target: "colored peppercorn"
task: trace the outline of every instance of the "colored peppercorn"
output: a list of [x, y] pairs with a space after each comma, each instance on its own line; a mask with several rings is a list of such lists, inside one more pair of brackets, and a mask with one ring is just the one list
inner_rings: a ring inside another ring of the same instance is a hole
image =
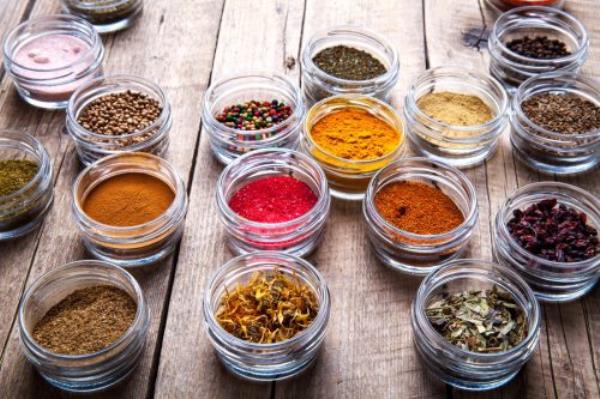
[[271, 101], [264, 101], [252, 100], [247, 102], [226, 107], [216, 116], [216, 120], [225, 125], [232, 128], [251, 131], [269, 128], [283, 122], [291, 116], [292, 111], [290, 106], [281, 101], [275, 99]]

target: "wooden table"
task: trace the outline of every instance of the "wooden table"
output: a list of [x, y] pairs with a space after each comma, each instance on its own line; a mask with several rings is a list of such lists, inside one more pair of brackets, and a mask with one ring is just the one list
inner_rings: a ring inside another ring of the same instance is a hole
[[[152, 312], [147, 348], [141, 363], [131, 379], [105, 396], [129, 398], [158, 397], [322, 398], [341, 397], [448, 398], [471, 397], [600, 398], [600, 289], [573, 303], [543, 305], [542, 335], [539, 348], [518, 378], [503, 389], [483, 394], [470, 394], [451, 389], [426, 374], [413, 349], [408, 310], [420, 281], [383, 268], [375, 259], [368, 246], [358, 204], [334, 201], [329, 230], [320, 249], [311, 259], [327, 278], [332, 296], [330, 327], [321, 356], [314, 368], [296, 380], [259, 385], [243, 382], [228, 374], [217, 361], [203, 329], [201, 302], [207, 278], [232, 254], [224, 247], [222, 225], [218, 222], [214, 196], [215, 182], [222, 168], [211, 156], [201, 121], [201, 101], [207, 86], [217, 78], [249, 70], [267, 70], [286, 74], [298, 82], [300, 78], [298, 57], [303, 44], [318, 30], [341, 24], [361, 25], [379, 31], [399, 50], [402, 77], [394, 93], [395, 106], [399, 109], [409, 83], [426, 68], [451, 63], [486, 70], [488, 61], [484, 29], [492, 25], [494, 17], [476, 0], [148, 0], [140, 23], [130, 30], [105, 37], [107, 72], [136, 74], [158, 82], [172, 103], [174, 120], [168, 157], [187, 182], [190, 202], [185, 233], [179, 249], [172, 257], [151, 269], [135, 273], [144, 290]], [[71, 216], [71, 185], [80, 169], [71, 139], [63, 131], [64, 113], [39, 111], [20, 102], [4, 70], [0, 68], [0, 127], [28, 130], [42, 140], [52, 156], [56, 173], [54, 206], [40, 230], [20, 240], [0, 245], [0, 398], [40, 398], [68, 396], [46, 385], [21, 354], [16, 317], [18, 302], [25, 288], [42, 274], [66, 262], [86, 258]], [[501, 148], [490, 161], [467, 172], [478, 190], [480, 221], [469, 252], [471, 256], [491, 260], [491, 222], [503, 199], [519, 186], [537, 180], [559, 180], [527, 169], [515, 161], [505, 134]], [[26, 19], [59, 11], [58, 0], [0, 0], [0, 35]], [[600, 13], [597, 0], [567, 0], [567, 10], [581, 19], [591, 32], [592, 52], [584, 70], [591, 73], [600, 71]], [[600, 176], [596, 173], [566, 180], [600, 195]]]

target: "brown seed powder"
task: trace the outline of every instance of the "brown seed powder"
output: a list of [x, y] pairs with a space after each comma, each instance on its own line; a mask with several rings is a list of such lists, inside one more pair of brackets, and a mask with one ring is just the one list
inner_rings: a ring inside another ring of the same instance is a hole
[[51, 352], [70, 355], [80, 355], [100, 351], [121, 337], [133, 323], [137, 310], [137, 304], [126, 292], [114, 286], [100, 285], [77, 290], [69, 295], [49, 310], [46, 314], [36, 325], [33, 330], [32, 336], [37, 343]]

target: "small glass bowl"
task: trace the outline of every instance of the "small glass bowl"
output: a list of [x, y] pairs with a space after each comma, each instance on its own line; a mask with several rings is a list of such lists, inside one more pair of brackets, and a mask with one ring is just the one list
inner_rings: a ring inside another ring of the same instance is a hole
[[[126, 271], [109, 263], [90, 260], [84, 260], [70, 263], [54, 269], [40, 277], [25, 293], [19, 305], [18, 320], [22, 347], [26, 357], [48, 383], [62, 390], [78, 393], [88, 393], [101, 391], [113, 386], [127, 378], [138, 364], [144, 349], [149, 326], [149, 312], [141, 288], [135, 279]], [[136, 316], [131, 326], [119, 339], [100, 351], [82, 355], [68, 355], [51, 352], [38, 344], [31, 335], [32, 330], [40, 319], [54, 306], [67, 296], [77, 290], [96, 285], [108, 285], [117, 287], [128, 293], [137, 304]]]
[[[172, 125], [171, 107], [164, 93], [160, 87], [149, 81], [140, 77], [125, 75], [116, 75], [95, 79], [81, 86], [73, 95], [69, 101], [66, 113], [66, 129], [73, 139], [81, 162], [87, 166], [101, 158], [121, 152], [145, 152], [164, 157], [169, 145], [169, 132]], [[142, 93], [158, 101], [163, 111], [152, 124], [141, 130], [131, 133], [119, 135], [113, 135], [99, 134], [86, 129], [76, 121], [79, 116], [89, 104], [100, 97], [128, 91]]]
[[[71, 95], [78, 87], [92, 79], [102, 75], [102, 63], [104, 56], [104, 48], [100, 37], [92, 25], [80, 18], [68, 15], [50, 15], [26, 21], [14, 28], [8, 35], [4, 42], [4, 62], [6, 71], [12, 78], [19, 94], [25, 102], [37, 107], [48, 109], [61, 109], [65, 108]], [[62, 34], [76, 37], [87, 43], [90, 48], [75, 62], [60, 68], [46, 69], [26, 67], [17, 63], [15, 59], [17, 52], [25, 45], [32, 40], [49, 34]]]
[[[540, 309], [533, 292], [518, 274], [507, 268], [493, 263], [480, 260], [456, 260], [446, 264], [425, 278], [419, 288], [411, 310], [411, 322], [415, 346], [423, 362], [431, 373], [444, 382], [456, 388], [472, 391], [490, 390], [502, 386], [512, 379], [532, 355], [538, 343], [540, 335]], [[528, 336], [515, 347], [501, 353], [478, 353], [464, 350], [448, 342], [431, 325], [426, 314], [426, 306], [442, 294], [451, 294], [474, 289], [491, 289], [494, 285], [511, 295], [524, 312], [528, 322]]]
[[0, 196], [0, 241], [17, 238], [29, 233], [40, 225], [51, 206], [53, 201], [53, 170], [51, 161], [45, 148], [36, 138], [26, 133], [0, 129], [0, 160], [22, 159], [34, 162], [38, 165], [38, 171], [31, 181], [17, 191], [5, 196]]
[[91, 23], [99, 33], [106, 33], [118, 31], [128, 28], [134, 24], [141, 15], [143, 11], [143, 0], [106, 0], [102, 1], [94, 0], [61, 0], [62, 5], [64, 10], [69, 13], [85, 19]]
[[[411, 275], [424, 276], [439, 268], [443, 263], [459, 257], [465, 249], [477, 223], [478, 215], [476, 192], [474, 186], [462, 172], [444, 163], [424, 158], [406, 158], [390, 164], [377, 173], [370, 182], [363, 204], [363, 216], [367, 225], [367, 234], [375, 254], [382, 263], [394, 269]], [[398, 228], [385, 220], [378, 211], [375, 204], [375, 196], [386, 185], [401, 181], [415, 181], [425, 183], [438, 188], [451, 198], [464, 215], [464, 222], [454, 229], [445, 233], [428, 235], [416, 234]]]
[[[397, 52], [383, 37], [371, 31], [350, 26], [340, 26], [314, 35], [304, 48], [301, 56], [303, 91], [304, 98], [307, 104], [311, 105], [327, 97], [346, 94], [356, 94], [375, 97], [383, 101], [389, 101], [391, 92], [399, 79], [400, 65]], [[343, 79], [333, 76], [320, 69], [313, 61], [314, 57], [325, 48], [332, 47], [342, 45], [365, 51], [380, 60], [386, 68], [387, 72], [374, 78], [360, 81]]]
[[[495, 22], [488, 40], [488, 47], [490, 55], [490, 73], [512, 90], [528, 78], [542, 73], [560, 70], [564, 71], [577, 72], [588, 56], [589, 42], [587, 31], [580, 21], [567, 13], [551, 7], [543, 7], [528, 6], [513, 9], [505, 13]], [[513, 39], [521, 38], [526, 35], [533, 36], [546, 36], [551, 39], [556, 39], [565, 43], [572, 54], [564, 57], [552, 59], [539, 59], [523, 56], [509, 50], [505, 43]]]
[[[221, 220], [225, 226], [228, 248], [237, 255], [263, 250], [276, 250], [298, 256], [306, 256], [313, 252], [321, 242], [325, 232], [330, 208], [330, 196], [326, 177], [323, 171], [316, 162], [304, 154], [288, 149], [266, 149], [255, 151], [237, 159], [222, 172], [218, 180], [216, 198]], [[278, 175], [291, 176], [307, 184], [319, 199], [313, 208], [303, 215], [290, 221], [278, 223], [264, 223], [251, 221], [239, 215], [231, 209], [228, 203], [232, 196], [241, 188], [256, 179]]]
[[[94, 163], [81, 172], [74, 184], [72, 193], [73, 197], [72, 210], [81, 234], [83, 243], [90, 254], [99, 259], [111, 262], [123, 267], [132, 267], [143, 266], [157, 262], [172, 253], [181, 237], [183, 230], [188, 201], [184, 182], [168, 162], [156, 156], [145, 153], [120, 153], [102, 159]], [[142, 225], [123, 227], [105, 225], [90, 218], [83, 210], [84, 200], [94, 188], [104, 181], [115, 176], [129, 173], [144, 173], [160, 179], [171, 187], [175, 194], [175, 198], [169, 208], [159, 217]]]
[[511, 9], [526, 6], [540, 6], [551, 7], [559, 9], [563, 7], [565, 0], [498, 0], [485, 0], [485, 4], [489, 6], [492, 10], [498, 13], [506, 12]]
[[[224, 164], [228, 164], [238, 157], [248, 152], [266, 148], [280, 147], [296, 149], [298, 145], [302, 123], [305, 113], [305, 108], [299, 88], [286, 77], [273, 74], [261, 74], [257, 73], [232, 77], [221, 80], [210, 86], [204, 97], [203, 108], [203, 123], [207, 131], [212, 151], [217, 160]], [[292, 113], [285, 121], [271, 127], [252, 131], [231, 128], [217, 121], [216, 117], [225, 107], [253, 100], [270, 101], [274, 99], [285, 103], [291, 107]]]
[[[309, 367], [316, 358], [324, 339], [330, 313], [330, 294], [324, 278], [315, 267], [303, 259], [282, 253], [266, 251], [243, 255], [231, 260], [218, 269], [209, 282], [205, 293], [203, 307], [205, 326], [209, 339], [216, 351], [219, 358], [228, 370], [245, 379], [255, 381], [270, 381], [287, 379], [297, 375]], [[222, 297], [228, 289], [232, 289], [238, 284], [247, 282], [255, 272], [272, 272], [276, 270], [282, 272], [291, 278], [297, 278], [313, 290], [319, 302], [319, 312], [309, 327], [287, 340], [270, 344], [260, 344], [239, 339], [222, 328], [215, 317]]]
[[493, 248], [495, 257], [500, 263], [511, 267], [522, 275], [531, 287], [540, 301], [550, 301], [563, 302], [575, 300], [590, 291], [598, 281], [600, 277], [600, 254], [587, 260], [576, 262], [555, 262], [537, 256], [524, 249], [511, 235], [506, 225], [513, 216], [513, 212], [518, 209], [522, 210], [533, 204], [546, 199], [555, 198], [561, 203], [587, 215], [587, 223], [600, 231], [600, 201], [598, 197], [577, 187], [568, 184], [556, 182], [540, 182], [527, 185], [519, 189], [508, 198], [497, 214], [493, 231]]
[[[327, 97], [314, 105], [307, 114], [304, 122], [303, 137], [301, 142], [302, 150], [313, 158], [324, 170], [328, 180], [332, 196], [344, 200], [359, 201], [363, 199], [369, 182], [374, 174], [379, 170], [402, 155], [405, 149], [404, 140], [404, 126], [401, 118], [391, 106], [373, 97], [350, 95]], [[393, 151], [379, 158], [364, 160], [355, 160], [342, 158], [328, 152], [320, 147], [312, 138], [310, 132], [315, 124], [326, 115], [347, 108], [355, 108], [366, 111], [387, 123], [399, 133], [400, 138], [398, 147]]]
[[[488, 75], [458, 67], [438, 67], [426, 71], [412, 84], [405, 99], [404, 115], [407, 123], [407, 135], [418, 152], [432, 159], [439, 160], [456, 167], [463, 168], [474, 166], [481, 163], [492, 155], [496, 149], [499, 138], [505, 130], [508, 123], [507, 115], [508, 103], [508, 97], [502, 85], [495, 79]], [[418, 100], [423, 96], [430, 93], [445, 91], [477, 96], [490, 108], [494, 116], [491, 120], [482, 125], [466, 126], [455, 126], [436, 120], [422, 111], [417, 104]]]
[[512, 100], [512, 112], [510, 116], [511, 129], [511, 143], [517, 158], [530, 167], [543, 173], [563, 175], [571, 175], [585, 172], [592, 169], [600, 163], [600, 129], [580, 134], [574, 134], [556, 133], [536, 124], [527, 117], [522, 109], [521, 104], [531, 96], [542, 93], [570, 93], [578, 95], [600, 106], [600, 84], [593, 79], [585, 77], [575, 73], [555, 72], [537, 76], [529, 79], [520, 86]]

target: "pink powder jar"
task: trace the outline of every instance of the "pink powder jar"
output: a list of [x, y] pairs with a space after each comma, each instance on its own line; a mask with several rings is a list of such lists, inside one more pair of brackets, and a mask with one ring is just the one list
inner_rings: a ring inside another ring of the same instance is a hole
[[24, 22], [13, 29], [6, 38], [3, 47], [5, 69], [12, 78], [19, 95], [28, 103], [34, 106], [47, 109], [60, 109], [65, 108], [72, 93], [81, 85], [102, 75], [102, 63], [104, 55], [104, 48], [99, 35], [91, 24], [80, 18], [67, 15], [51, 15]]

